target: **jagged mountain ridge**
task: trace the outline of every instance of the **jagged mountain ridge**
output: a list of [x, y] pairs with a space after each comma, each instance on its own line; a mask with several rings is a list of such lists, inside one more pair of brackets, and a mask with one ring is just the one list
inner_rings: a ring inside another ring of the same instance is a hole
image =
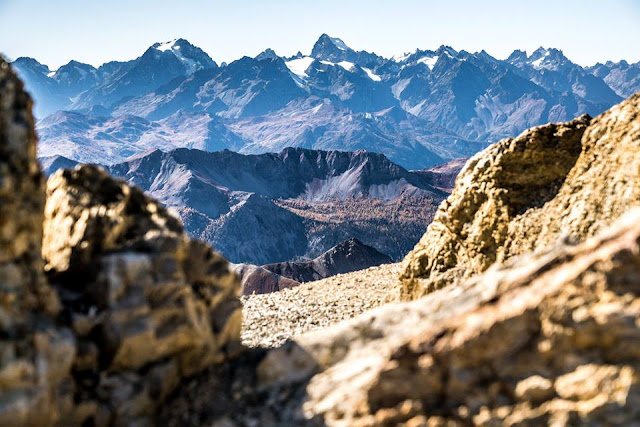
[[[179, 149], [168, 152], [156, 150], [107, 168], [114, 175], [125, 179], [178, 212], [191, 236], [207, 241], [231, 261], [260, 265], [297, 259], [313, 258], [343, 241], [354, 237], [395, 259], [402, 257], [417, 241], [426, 228], [437, 206], [447, 193], [431, 185], [432, 179], [419, 172], [407, 171], [382, 155], [363, 151], [351, 152], [309, 150], [300, 148], [288, 148], [276, 154], [246, 155], [228, 151], [210, 153], [197, 150]], [[58, 168], [73, 166], [75, 162], [58, 156], [41, 159], [46, 173], [55, 172]]]
[[[182, 39], [151, 46], [139, 59], [120, 63], [107, 63], [95, 70], [74, 61], [54, 72], [32, 59], [21, 58], [13, 63], [35, 98], [39, 118], [61, 109], [76, 111], [75, 122], [83, 122], [81, 127], [61, 122], [53, 129], [47, 119], [39, 121], [41, 156], [61, 155], [80, 161], [93, 161], [73, 147], [91, 142], [98, 152], [104, 145], [108, 158], [101, 163], [117, 163], [152, 148], [168, 149], [186, 146], [209, 150], [230, 149], [247, 153], [275, 152], [292, 145], [306, 148], [351, 150], [362, 149], [380, 152], [407, 168], [420, 169], [459, 157], [468, 157], [500, 138], [513, 136], [529, 127], [553, 121], [565, 121], [585, 113], [597, 115], [638, 87], [637, 64], [620, 63], [584, 68], [570, 61], [557, 49], [540, 49], [529, 55], [517, 50], [507, 60], [499, 60], [484, 52], [470, 53], [443, 46], [435, 50], [420, 50], [391, 60], [367, 51], [354, 51], [342, 40], [323, 34], [314, 45], [310, 56], [280, 57], [270, 48], [254, 58], [244, 57], [220, 68], [206, 53]], [[152, 129], [126, 139], [132, 122], [145, 120]], [[183, 128], [163, 136], [164, 120], [173, 120], [180, 113]], [[112, 122], [107, 135], [97, 117]]]

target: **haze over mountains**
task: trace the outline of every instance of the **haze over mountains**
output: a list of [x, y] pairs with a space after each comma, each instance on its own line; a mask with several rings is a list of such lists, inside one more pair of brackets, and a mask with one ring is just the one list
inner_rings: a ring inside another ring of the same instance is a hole
[[500, 138], [516, 135], [528, 127], [553, 121], [564, 121], [585, 113], [596, 115], [640, 89], [640, 64], [608, 63], [585, 68], [570, 61], [558, 50], [541, 48], [530, 54], [517, 50], [505, 60], [495, 59], [485, 52], [470, 53], [443, 46], [435, 50], [421, 50], [396, 58], [385, 58], [369, 52], [352, 50], [342, 40], [323, 34], [314, 45], [311, 54], [284, 58], [269, 49], [254, 58], [244, 57], [229, 64], [217, 64], [210, 56], [184, 39], [155, 44], [133, 61], [107, 63], [97, 68], [74, 61], [54, 71], [30, 58], [20, 58], [12, 63], [35, 98], [41, 156], [61, 155], [77, 161], [113, 164], [154, 149], [194, 148], [207, 151], [227, 149], [244, 153], [278, 152], [289, 146], [328, 150], [364, 150], [383, 153], [392, 161], [408, 169], [420, 169], [455, 158], [467, 157]]

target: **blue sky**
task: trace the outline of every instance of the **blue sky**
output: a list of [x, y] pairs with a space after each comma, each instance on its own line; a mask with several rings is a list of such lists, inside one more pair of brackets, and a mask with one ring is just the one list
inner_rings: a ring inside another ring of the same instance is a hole
[[635, 62], [640, 60], [640, 0], [539, 0], [535, 1], [477, 0], [451, 0], [443, 1], [396, 0], [392, 1], [360, 0], [207, 0], [0, 0], [0, 52], [12, 59], [21, 56], [32, 56], [54, 69], [72, 59], [96, 65], [109, 60], [128, 60], [140, 55], [154, 42], [183, 37], [202, 48], [218, 62], [234, 60], [244, 55], [254, 56], [269, 46], [281, 55], [289, 55], [301, 51], [307, 54], [321, 33], [342, 38], [349, 46], [391, 56], [421, 48], [435, 48], [442, 44], [474, 52], [482, 49], [499, 58], [503, 58], [516, 48], [532, 51], [539, 46], [561, 48], [572, 61], [588, 66], [598, 61], [626, 59]]

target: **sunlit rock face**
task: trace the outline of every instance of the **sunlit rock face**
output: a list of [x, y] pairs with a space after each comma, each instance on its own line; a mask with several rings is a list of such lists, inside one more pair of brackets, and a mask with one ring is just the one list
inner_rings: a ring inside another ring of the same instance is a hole
[[405, 259], [405, 271], [402, 276], [404, 297], [413, 298], [451, 283], [460, 277], [468, 277], [486, 270], [492, 264], [551, 245], [560, 239], [580, 241], [597, 233], [631, 207], [640, 203], [640, 96], [635, 95], [593, 120], [586, 116], [564, 124], [552, 124], [531, 129], [516, 138], [501, 141], [470, 159], [458, 178], [452, 194], [440, 207], [432, 223], [418, 245]]

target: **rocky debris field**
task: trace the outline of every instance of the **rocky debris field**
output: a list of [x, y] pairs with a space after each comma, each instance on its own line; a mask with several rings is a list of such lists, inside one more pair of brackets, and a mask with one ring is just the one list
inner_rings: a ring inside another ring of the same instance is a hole
[[305, 283], [297, 287], [285, 289], [278, 292], [258, 295], [243, 296], [243, 325], [242, 339], [244, 344], [251, 347], [259, 346], [268, 347], [278, 346], [288, 339], [307, 331], [322, 328], [356, 316], [370, 309], [381, 305], [388, 301], [397, 285], [400, 263], [379, 266], [356, 272], [338, 275], [318, 281]]

